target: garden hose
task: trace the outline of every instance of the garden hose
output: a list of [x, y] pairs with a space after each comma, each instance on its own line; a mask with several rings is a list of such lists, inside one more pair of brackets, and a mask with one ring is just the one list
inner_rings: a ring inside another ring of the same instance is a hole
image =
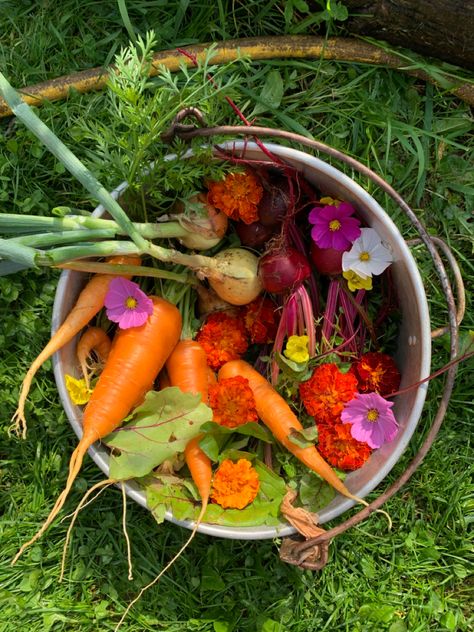
[[[430, 82], [441, 87], [469, 104], [474, 106], [474, 84], [460, 79], [436, 69], [436, 77], [402, 55], [384, 51], [375, 45], [357, 39], [336, 37], [326, 39], [318, 36], [272, 36], [260, 38], [236, 39], [213, 44], [208, 43], [183, 47], [181, 53], [177, 49], [161, 51], [154, 54], [151, 72], [152, 76], [158, 72], [159, 66], [163, 65], [171, 71], [177, 71], [182, 63], [192, 65], [193, 59], [200, 60], [204, 59], [211, 45], [215, 46], [212, 64], [223, 64], [245, 56], [254, 61], [277, 59], [319, 59], [377, 65], [403, 71], [424, 81]], [[30, 105], [39, 106], [46, 100], [52, 101], [65, 99], [71, 89], [83, 93], [103, 89], [107, 83], [108, 72], [106, 68], [99, 67], [82, 71], [26, 87], [20, 90], [25, 102]], [[0, 118], [13, 114], [5, 101], [0, 98]]]

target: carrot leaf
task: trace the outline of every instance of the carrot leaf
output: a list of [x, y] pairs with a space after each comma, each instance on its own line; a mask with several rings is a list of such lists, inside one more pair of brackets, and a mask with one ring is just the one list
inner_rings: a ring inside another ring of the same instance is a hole
[[158, 392], [151, 391], [147, 394], [144, 402], [136, 409], [132, 418], [128, 423], [106, 437], [104, 441], [112, 451], [110, 462], [110, 477], [120, 480], [145, 476], [164, 461], [183, 451], [188, 441], [199, 433], [200, 426], [212, 419], [212, 410], [201, 402], [200, 396], [184, 393], [177, 387], [171, 387]]

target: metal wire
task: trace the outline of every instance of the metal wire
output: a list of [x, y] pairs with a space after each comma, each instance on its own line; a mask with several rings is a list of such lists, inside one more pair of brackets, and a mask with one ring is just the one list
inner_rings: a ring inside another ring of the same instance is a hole
[[[416, 243], [423, 243], [428, 250], [438, 277], [447, 304], [449, 323], [446, 327], [434, 332], [436, 336], [449, 331], [450, 338], [450, 360], [454, 360], [458, 352], [458, 326], [464, 313], [464, 287], [457, 263], [445, 242], [429, 235], [425, 228], [407, 202], [382, 178], [365, 165], [353, 158], [319, 141], [313, 140], [291, 132], [258, 126], [243, 126], [191, 127], [180, 122], [189, 117], [197, 118], [202, 126], [202, 115], [196, 116], [196, 108], [189, 108], [180, 113], [175, 123], [167, 133], [167, 139], [177, 136], [185, 141], [194, 137], [233, 136], [244, 135], [258, 140], [262, 137], [270, 137], [279, 138], [305, 146], [317, 152], [325, 154], [347, 165], [372, 181], [394, 201], [408, 218], [420, 236]], [[421, 447], [402, 475], [369, 505], [337, 526], [314, 538], [299, 541], [294, 538], [286, 538], [282, 559], [303, 569], [320, 570], [327, 562], [327, 546], [333, 538], [359, 523], [376, 511], [406, 483], [416, 470], [429, 450], [437, 435], [445, 415], [453, 388], [458, 364], [453, 364], [446, 372], [443, 392], [438, 409], [429, 431]], [[442, 246], [455, 275], [459, 307], [456, 306], [450, 281], [436, 245]]]

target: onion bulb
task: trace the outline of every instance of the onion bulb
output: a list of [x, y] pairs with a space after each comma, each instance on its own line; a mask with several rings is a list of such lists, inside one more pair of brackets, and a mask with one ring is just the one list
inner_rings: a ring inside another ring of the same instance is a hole
[[[187, 248], [193, 250], [204, 250], [212, 248], [218, 244], [226, 233], [228, 225], [228, 217], [207, 201], [206, 193], [200, 193], [193, 196], [188, 200], [188, 204], [191, 210], [187, 215], [182, 212], [176, 217], [180, 224], [187, 232], [179, 238], [180, 242]], [[205, 213], [202, 215], [191, 211], [193, 206], [205, 208]], [[176, 206], [181, 212], [185, 206], [179, 201]]]
[[258, 257], [246, 249], [240, 248], [231, 248], [219, 252], [212, 258], [217, 262], [216, 273], [208, 276], [209, 283], [218, 296], [232, 305], [245, 305], [251, 302], [259, 295], [262, 290], [262, 284], [258, 274]]

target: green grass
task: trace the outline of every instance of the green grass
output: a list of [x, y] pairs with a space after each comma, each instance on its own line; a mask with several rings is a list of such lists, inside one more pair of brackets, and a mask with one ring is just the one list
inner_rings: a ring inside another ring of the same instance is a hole
[[[303, 572], [279, 561], [277, 541], [246, 542], [219, 540], [199, 534], [179, 561], [133, 610], [123, 624], [123, 631], [216, 632], [380, 632], [466, 631], [473, 628], [472, 539], [468, 529], [474, 518], [471, 434], [474, 394], [471, 363], [460, 366], [453, 397], [437, 441], [412, 479], [386, 506], [395, 524], [389, 533], [384, 517], [375, 516], [332, 542], [329, 565], [320, 573]], [[151, 580], [186, 540], [188, 533], [167, 523], [158, 527], [148, 513], [130, 500], [127, 505], [135, 578], [128, 582], [125, 545], [121, 525], [122, 500], [119, 490], [109, 489], [81, 513], [73, 535], [64, 582], [58, 583], [60, 559], [68, 522], [56, 522], [36, 545], [13, 567], [8, 563], [21, 544], [34, 533], [48, 513], [66, 478], [68, 457], [75, 441], [56, 394], [50, 363], [37, 375], [27, 409], [31, 429], [25, 442], [6, 435], [16, 403], [22, 374], [48, 338], [57, 272], [30, 272], [0, 279], [0, 387], [2, 405], [0, 447], [0, 632], [82, 631], [112, 630], [128, 602]], [[467, 105], [402, 73], [350, 63], [274, 60], [240, 69], [241, 78], [231, 95], [247, 116], [257, 115], [260, 124], [303, 132], [347, 152], [378, 171], [411, 203], [431, 233], [445, 238], [460, 261], [467, 286], [473, 279], [472, 211], [474, 198], [472, 116]], [[0, 0], [0, 66], [17, 87], [109, 62], [129, 37], [117, 2], [65, 0], [61, 3]], [[280, 2], [180, 2], [146, 0], [123, 3], [135, 34], [155, 27], [160, 48], [216, 39], [297, 31], [306, 12], [284, 13]], [[84, 191], [19, 123], [0, 121], [0, 207], [3, 212], [48, 213], [55, 206], [94, 207]], [[80, 136], [80, 122], [108, 121], [105, 94], [73, 95], [66, 102], [47, 104], [37, 112], [83, 160], [89, 160], [93, 146]], [[443, 378], [431, 383], [422, 419], [413, 441], [379, 491], [401, 474], [419, 446], [439, 404]], [[438, 281], [423, 248], [414, 250], [426, 285], [433, 327], [446, 323], [446, 310]], [[88, 458], [65, 509], [71, 512], [88, 486], [102, 479], [97, 467]], [[399, 211], [368, 182], [360, 181], [387, 209], [407, 238], [415, 233]], [[446, 340], [434, 342], [434, 370], [447, 361]], [[462, 330], [474, 329], [471, 296]], [[106, 185], [116, 184], [110, 174]]]

